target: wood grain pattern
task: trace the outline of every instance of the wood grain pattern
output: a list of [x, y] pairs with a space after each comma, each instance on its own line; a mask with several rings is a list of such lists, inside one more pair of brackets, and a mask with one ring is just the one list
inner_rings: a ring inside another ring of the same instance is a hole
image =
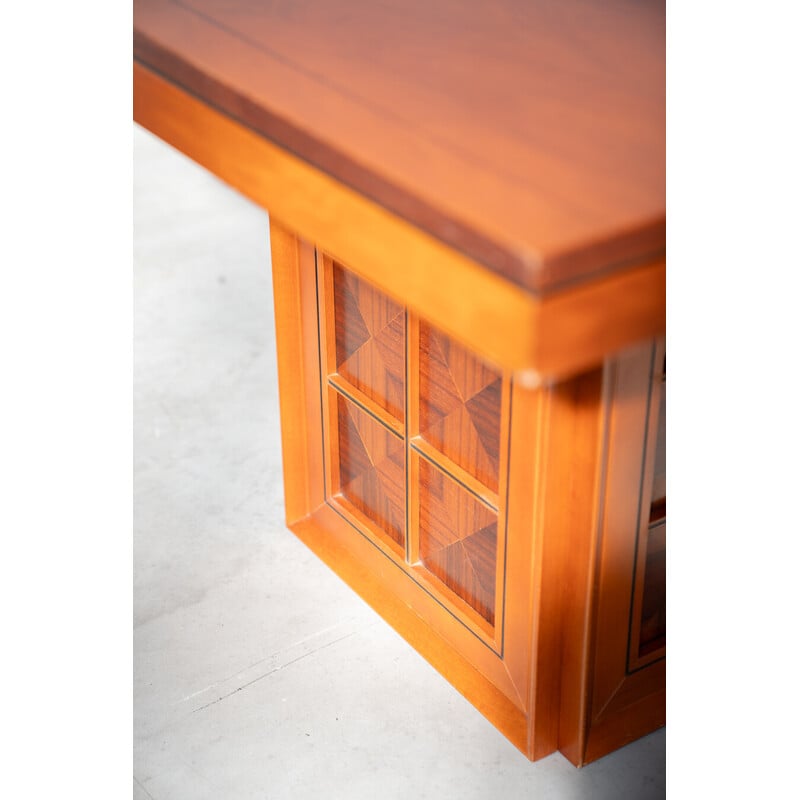
[[328, 376], [328, 385], [334, 389], [340, 394], [350, 399], [402, 439], [405, 435], [405, 425], [382, 406], [337, 374]]
[[[325, 280], [327, 258], [318, 252], [320, 283], [316, 283], [314, 250], [272, 218], [277, 318], [283, 367], [281, 372], [282, 434], [285, 441], [297, 442], [300, 431], [313, 453], [313, 463], [294, 451], [286, 469], [302, 466], [302, 472], [286, 478], [287, 506], [304, 510], [290, 528], [358, 592], [528, 757], [541, 758], [556, 749], [558, 728], [559, 622], [552, 603], [561, 596], [551, 590], [546, 554], [548, 527], [538, 516], [548, 484], [540, 463], [547, 417], [541, 413], [542, 390], [515, 386], [512, 403], [504, 394], [501, 426], [500, 490], [496, 499], [508, 497], [508, 507], [500, 503], [498, 533], [509, 524], [509, 536], [499, 535], [493, 559], [495, 564], [494, 626], [414, 558], [408, 564], [401, 546], [386, 536], [338, 490], [338, 476], [334, 473], [328, 501], [314, 505], [321, 494], [323, 449], [328, 474], [339, 472], [340, 430], [352, 423], [338, 421], [338, 390], [329, 384], [320, 392], [320, 379], [334, 361], [333, 300]], [[410, 493], [415, 495], [421, 459], [410, 450]], [[412, 314], [408, 324], [411, 354], [418, 326]], [[443, 560], [445, 578], [465, 565]], [[385, 422], [393, 418], [375, 404], [369, 412]], [[509, 452], [507, 432], [510, 426], [519, 433]], [[322, 335], [318, 336], [317, 297], [323, 314]], [[491, 583], [489, 564], [480, 573]], [[323, 437], [320, 421], [324, 416], [328, 434]], [[300, 293], [296, 302], [288, 302], [292, 292]], [[504, 392], [512, 385], [504, 379]], [[413, 425], [413, 406], [408, 417]]]
[[[277, 361], [280, 390], [281, 433], [286, 521], [290, 524], [308, 515], [324, 501], [322, 431], [318, 403], [319, 364], [316, 345], [316, 319], [314, 275], [314, 249], [274, 219], [270, 217], [270, 236], [273, 270], [273, 290], [276, 324]], [[295, 419], [292, 425], [283, 424], [286, 419]]]
[[336, 371], [350, 383], [389, 412], [400, 421], [404, 421], [405, 387], [405, 310], [369, 284], [334, 262], [332, 271], [335, 326]]
[[[468, 630], [495, 650], [501, 649], [502, 628], [492, 625], [469, 603], [430, 570], [420, 565], [419, 538], [419, 451], [457, 477], [480, 497], [488, 497], [494, 509], [499, 507], [498, 496], [417, 436], [407, 438], [403, 424], [338, 373], [327, 375], [327, 390], [322, 392], [326, 459], [331, 464], [329, 501], [358, 530], [408, 574], [419, 586], [423, 586]], [[338, 361], [347, 360], [367, 340], [368, 326], [382, 332], [397, 318], [408, 326], [410, 341], [418, 342], [419, 320], [383, 296], [351, 271], [318, 251], [318, 297], [320, 298], [320, 342], [324, 375], [337, 368]], [[376, 441], [367, 442], [362, 434], [377, 441], [377, 447], [383, 449], [381, 426], [395, 436], [392, 485], [388, 492], [379, 484], [373, 465], [383, 457], [370, 452]], [[398, 361], [396, 370], [412, 387], [418, 373], [418, 346], [410, 349], [406, 343], [405, 354], [396, 347], [392, 356]], [[505, 547], [505, 536], [494, 543], [494, 595], [489, 601], [495, 606], [504, 586], [502, 557]], [[385, 370], [384, 362], [362, 361], [361, 381], [368, 386], [375, 385], [375, 375], [382, 377]], [[448, 575], [461, 574], [463, 566], [457, 559], [458, 545], [438, 554]], [[395, 445], [402, 440], [408, 473], [406, 498], [400, 487], [399, 452]], [[406, 413], [416, 426], [418, 420], [418, 392], [407, 390]], [[396, 535], [403, 501], [408, 506], [404, 552], [403, 537]], [[393, 514], [380, 513], [387, 495], [393, 495]], [[355, 474], [355, 493], [342, 490], [343, 482]], [[467, 543], [467, 548], [476, 548], [480, 537]], [[509, 421], [504, 413], [501, 424], [507, 432]], [[360, 429], [354, 439], [353, 424]], [[429, 554], [435, 563], [437, 554]]]
[[440, 470], [424, 460], [419, 463], [419, 557], [422, 565], [479, 613], [492, 626], [495, 620], [495, 586], [497, 563], [498, 522], [496, 513], [484, 505]]
[[603, 404], [594, 404], [594, 418], [599, 421], [603, 437], [593, 461], [595, 474], [590, 485], [581, 494], [592, 497], [591, 504], [581, 503], [593, 520], [588, 532], [573, 526], [564, 537], [569, 544], [569, 559], [564, 562], [565, 626], [559, 748], [576, 765], [588, 763], [664, 724], [665, 714], [665, 662], [663, 658], [633, 671], [629, 668], [629, 636], [632, 624], [637, 627], [632, 611], [636, 549], [643, 519], [649, 515], [649, 487], [642, 469], [646, 446], [648, 413], [655, 352], [655, 343], [647, 343], [607, 363], [603, 374]]
[[499, 471], [502, 374], [450, 338], [422, 320], [419, 325], [419, 432], [423, 438], [494, 492], [499, 490]]
[[[331, 281], [319, 287], [325, 330], [318, 353], [313, 249], [275, 223], [277, 286], [300, 293], [300, 302], [275, 309], [288, 365], [290, 354], [301, 362], [285, 376], [289, 398], [282, 404], [284, 440], [326, 449], [326, 459], [335, 463], [332, 501], [313, 508], [321, 480], [310, 472], [321, 468], [319, 455], [291, 456], [307, 483], [287, 481], [287, 506], [312, 510], [291, 527], [373, 604], [530, 758], [541, 758], [558, 746], [575, 764], [587, 763], [664, 723], [665, 663], [663, 658], [629, 669], [627, 631], [638, 619], [631, 606], [638, 523], [649, 523], [649, 484], [655, 468], [641, 469], [648, 420], [647, 401], [655, 349], [637, 349], [573, 380], [537, 387], [502, 379], [503, 393], [512, 390], [512, 401], [501, 400], [501, 432], [511, 430], [510, 451], [501, 439], [499, 515], [425, 458], [437, 458], [436, 450], [419, 455], [414, 437], [400, 437], [397, 427], [379, 422], [389, 415], [377, 404], [368, 412], [358, 408], [329, 385], [320, 393], [320, 365], [335, 360], [335, 331]], [[374, 522], [386, 504], [376, 490], [339, 492], [341, 479], [352, 482], [373, 471], [388, 440], [397, 447], [391, 468], [396, 502], [406, 497], [397, 486], [408, 448], [410, 521], [408, 552]], [[408, 316], [410, 359], [419, 356], [420, 326], [414, 314]], [[649, 618], [650, 599], [645, 597], [648, 565], [645, 557], [641, 619]], [[330, 433], [324, 437], [317, 421], [327, 414]], [[661, 543], [651, 539], [639, 552], [656, 551]], [[652, 642], [641, 628], [644, 656]], [[408, 415], [411, 426], [417, 424], [413, 403]], [[317, 369], [317, 381], [300, 379]], [[650, 428], [656, 431], [656, 413], [652, 413]]]
[[410, 439], [410, 448], [415, 452], [430, 462], [435, 464], [452, 477], [474, 495], [478, 497], [485, 503], [495, 509], [502, 509], [500, 492], [493, 491], [484, 484], [421, 437], [416, 435]]
[[554, 293], [540, 300], [446, 246], [170, 82], [135, 61], [134, 66], [134, 119], [265, 208], [298, 236], [310, 240], [386, 293], [493, 363], [512, 370], [533, 370], [537, 376], [565, 377], [593, 366], [608, 354], [640, 340], [663, 334], [665, 326], [665, 262], [663, 254], [639, 265], [611, 273], [585, 284]]
[[[591, 671], [587, 649], [587, 607], [591, 601], [594, 577], [592, 557], [596, 547], [597, 525], [596, 519], [600, 488], [598, 463], [601, 455], [604, 430], [603, 371], [600, 367], [573, 379], [542, 389], [544, 414], [540, 481], [544, 484], [537, 499], [537, 527], [542, 540], [535, 568], [541, 571], [540, 603], [544, 606], [537, 617], [541, 624], [550, 626], [550, 647], [558, 647], [559, 659], [553, 659], [552, 650], [543, 652], [537, 662], [537, 669], [545, 672], [558, 687], [558, 700], [546, 699], [556, 707], [559, 716], [558, 749], [575, 765], [583, 764], [586, 730], [585, 721], [589, 697], [586, 686]], [[553, 676], [554, 660], [558, 668], [557, 676]]]
[[509, 680], [502, 660], [471, 634], [429, 594], [425, 592], [403, 572], [388, 565], [384, 556], [365, 539], [354, 534], [352, 528], [328, 506], [323, 506], [311, 516], [294, 524], [291, 529], [302, 541], [373, 608], [443, 676], [523, 753], [528, 754], [528, 716], [519, 703], [515, 688]]
[[339, 481], [339, 492], [401, 547], [405, 547], [405, 452], [403, 439], [396, 436], [355, 405], [337, 393]]
[[594, 2], [581, 0], [559, 3], [501, 0], [497, 3], [347, 0], [333, 5], [319, 0], [268, 4], [253, 0], [134, 0], [134, 56], [216, 108], [479, 263], [529, 291], [545, 293], [568, 282], [640, 260], [665, 248], [665, 32], [663, 3]]

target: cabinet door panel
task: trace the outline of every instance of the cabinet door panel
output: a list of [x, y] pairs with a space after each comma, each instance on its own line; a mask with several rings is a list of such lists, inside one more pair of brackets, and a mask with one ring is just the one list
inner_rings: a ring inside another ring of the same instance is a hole
[[[290, 502], [309, 510], [293, 522], [292, 529], [394, 625], [528, 756], [540, 758], [555, 748], [558, 721], [553, 703], [558, 677], [546, 666], [558, 662], [557, 639], [548, 626], [545, 642], [534, 649], [534, 618], [540, 607], [533, 584], [540, 576], [530, 568], [542, 533], [533, 505], [546, 489], [535, 468], [542, 456], [543, 399], [538, 387], [512, 385], [510, 373], [497, 370], [325, 254], [295, 247], [289, 258], [275, 258], [276, 286], [299, 277], [302, 316], [295, 319], [290, 300], [275, 306], [285, 348], [302, 338], [301, 380], [293, 383], [295, 362], [284, 358], [282, 376], [288, 389], [282, 393], [282, 428], [287, 442], [300, 433], [308, 443], [308, 464], [318, 475], [303, 487], [292, 483]], [[532, 690], [531, 662], [534, 657], [544, 666]], [[448, 418], [437, 436], [435, 418]], [[513, 425], [517, 424], [522, 440], [514, 442]], [[312, 484], [324, 490], [317, 502]], [[313, 326], [306, 315], [313, 308]]]

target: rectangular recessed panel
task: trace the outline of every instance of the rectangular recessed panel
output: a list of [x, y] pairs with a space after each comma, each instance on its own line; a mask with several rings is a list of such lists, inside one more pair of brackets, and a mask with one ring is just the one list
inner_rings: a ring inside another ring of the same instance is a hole
[[342, 495], [384, 533], [401, 547], [405, 547], [405, 459], [404, 440], [393, 433], [353, 403], [336, 393], [338, 421], [339, 488]]
[[419, 433], [428, 442], [494, 492], [498, 492], [501, 413], [502, 379], [500, 372], [427, 323], [419, 322]]
[[341, 376], [400, 421], [404, 420], [405, 347], [405, 313], [403, 307], [395, 303], [370, 285], [334, 262], [333, 269], [333, 286], [334, 292], [336, 369]]
[[640, 634], [640, 647], [639, 652], [640, 658], [665, 645], [666, 625], [666, 521], [649, 526], [646, 539], [647, 548], [644, 581]]
[[[639, 548], [646, 544], [639, 639], [639, 658], [665, 647], [666, 641], [666, 363], [665, 356], [660, 365], [660, 375], [655, 376], [657, 381], [655, 390], [658, 394], [658, 413], [654, 449], [655, 447], [649, 523], [644, 542], [639, 541]], [[651, 404], [651, 413], [655, 405]]]
[[423, 566], [483, 617], [492, 626], [495, 621], [495, 596], [497, 553], [497, 514], [451, 478], [425, 460], [419, 459], [419, 559]]
[[652, 489], [651, 494], [652, 503], [655, 504], [666, 498], [666, 383], [665, 366], [664, 362], [660, 392], [658, 412], [657, 433], [655, 447], [655, 457]]

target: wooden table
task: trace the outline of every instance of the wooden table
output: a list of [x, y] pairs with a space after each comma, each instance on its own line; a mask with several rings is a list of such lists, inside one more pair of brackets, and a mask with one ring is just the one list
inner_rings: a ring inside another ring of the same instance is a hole
[[664, 723], [664, 560], [666, 517], [663, 444], [665, 381], [665, 39], [663, 5], [620, 2], [423, 2], [200, 0], [134, 0], [134, 118], [269, 211], [275, 295], [287, 524], [531, 759], [559, 750], [582, 765]]

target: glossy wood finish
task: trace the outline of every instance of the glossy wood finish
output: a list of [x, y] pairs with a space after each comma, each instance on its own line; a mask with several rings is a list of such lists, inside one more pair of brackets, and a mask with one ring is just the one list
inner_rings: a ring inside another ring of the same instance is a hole
[[665, 326], [665, 261], [663, 253], [637, 265], [611, 272], [590, 282], [537, 299], [446, 246], [208, 105], [140, 64], [134, 63], [134, 119], [261, 205], [306, 241], [313, 241], [361, 276], [381, 285], [383, 291], [493, 363], [509, 369], [530, 371], [530, 380], [570, 376], [599, 362], [609, 353], [642, 339], [662, 334]]
[[[419, 435], [421, 379], [421, 330], [429, 324], [406, 312], [405, 425], [337, 374], [337, 329], [335, 284], [336, 262], [298, 241], [290, 248], [280, 226], [273, 224], [279, 234], [273, 269], [289, 275], [300, 294], [301, 319], [276, 304], [279, 349], [295, 353], [295, 337], [303, 338], [301, 374], [317, 377], [302, 385], [302, 400], [296, 379], [289, 387], [292, 402], [282, 423], [289, 442], [303, 415], [311, 414], [317, 473], [306, 488], [287, 482], [287, 510], [298, 504], [288, 493], [302, 490], [316, 505], [291, 528], [381, 613], [530, 758], [539, 758], [559, 747], [576, 765], [588, 762], [663, 723], [664, 657], [647, 653], [648, 663], [628, 664], [636, 565], [642, 508], [649, 515], [646, 490], [641, 465], [650, 451], [648, 405], [658, 401], [651, 390], [655, 348], [640, 348], [576, 378], [535, 388], [501, 373], [499, 491], [495, 493]], [[385, 479], [374, 463], [383, 461], [391, 443], [391, 492], [342, 491], [343, 484], [371, 471], [371, 482]], [[405, 548], [390, 529], [400, 527], [400, 503], [406, 512]], [[393, 515], [380, 512], [389, 493], [395, 498]], [[404, 496], [397, 486], [405, 468]]]
[[338, 438], [338, 483], [339, 492], [356, 509], [367, 517], [382, 531], [401, 547], [405, 548], [405, 451], [403, 439], [380, 424], [354, 403], [337, 392]]
[[583, 526], [570, 526], [566, 543], [570, 556], [563, 555], [562, 569], [569, 588], [565, 617], [561, 715], [559, 747], [575, 764], [588, 763], [665, 723], [665, 650], [644, 657], [631, 659], [631, 634], [639, 632], [641, 616], [635, 615], [637, 544], [647, 543], [653, 466], [652, 437], [648, 435], [648, 415], [653, 402], [652, 387], [660, 382], [656, 344], [647, 343], [607, 363], [603, 378], [602, 401], [590, 404], [591, 437], [596, 439], [593, 480], [586, 472], [584, 480], [595, 487], [592, 504], [579, 512], [587, 516]]
[[[540, 652], [547, 664], [558, 658], [554, 643], [533, 643], [532, 573], [528, 567], [538, 532], [507, 541], [499, 534], [495, 554], [495, 622], [494, 627], [415, 558], [411, 559], [338, 490], [336, 474], [340, 457], [337, 404], [343, 389], [352, 388], [335, 374], [335, 321], [333, 311], [333, 261], [294, 238], [273, 218], [271, 225], [276, 293], [276, 332], [282, 373], [287, 375], [286, 397], [282, 398], [284, 446], [293, 450], [286, 458], [297, 469], [297, 430], [306, 430], [305, 484], [289, 480], [285, 482], [287, 509], [307, 509], [302, 519], [289, 520], [290, 528], [391, 623], [460, 691], [527, 755], [544, 756], [556, 747], [557, 713], [553, 708], [534, 715], [529, 666], [532, 652]], [[511, 500], [498, 516], [498, 530], [506, 531], [506, 520], [520, 531], [531, 528], [530, 446], [501, 452], [501, 475], [512, 476], [512, 463], [519, 464], [507, 493], [505, 476], [501, 481], [501, 492]], [[519, 387], [514, 402], [520, 414], [520, 431], [536, 424], [539, 392]], [[375, 403], [367, 415], [391, 437], [386, 422], [395, 419]], [[551, 697], [554, 687], [542, 676], [537, 684], [543, 697]], [[295, 304], [283, 302], [290, 287], [300, 293]], [[500, 427], [510, 425], [507, 401]], [[315, 381], [298, 381], [300, 375], [315, 376]], [[327, 391], [319, 392], [326, 375]]]
[[540, 618], [549, 641], [557, 641], [559, 656], [554, 663], [542, 657], [536, 660], [534, 681], [542, 671], [557, 681], [558, 691], [552, 696], [541, 698], [559, 717], [557, 729], [558, 749], [575, 765], [584, 763], [585, 743], [585, 719], [588, 699], [585, 684], [589, 677], [589, 663], [586, 654], [587, 633], [586, 616], [594, 584], [593, 562], [590, 557], [596, 547], [597, 529], [597, 508], [602, 487], [599, 463], [605, 434], [603, 408], [603, 368], [598, 368], [567, 382], [555, 384], [546, 389], [543, 401], [542, 420], [533, 441], [540, 440], [541, 451], [535, 475], [544, 484], [536, 498], [537, 524], [544, 533], [533, 565], [541, 574], [538, 601], [542, 606]]
[[419, 402], [419, 434], [442, 453], [496, 493], [499, 485], [500, 424], [501, 414], [502, 376], [500, 372], [424, 321], [419, 328]]
[[273, 271], [273, 293], [275, 308], [280, 309], [279, 324], [276, 331], [284, 486], [286, 519], [290, 525], [305, 517], [324, 500], [322, 432], [319, 405], [319, 366], [313, 350], [317, 335], [314, 268], [315, 258], [314, 249], [270, 217], [270, 239], [273, 262], [280, 267]]
[[[507, 448], [499, 444], [508, 441], [508, 381], [497, 371], [431, 326], [388, 299], [382, 292], [325, 254], [318, 253], [316, 268], [318, 284], [324, 448], [329, 466], [326, 480], [328, 501], [365, 535], [382, 547], [389, 557], [401, 559], [402, 568], [413, 567], [416, 580], [430, 588], [466, 626], [497, 648], [502, 626], [495, 626], [495, 608], [503, 602], [504, 568], [498, 557], [504, 553], [505, 535], [498, 537], [498, 523], [507, 513], [498, 496], [501, 457], [507, 470]], [[433, 445], [420, 435], [421, 419], [435, 433]], [[489, 464], [491, 489], [475, 477]], [[482, 446], [479, 437], [488, 433], [495, 439]], [[463, 424], [448, 426], [448, 417]], [[486, 446], [494, 457], [489, 463]]]
[[483, 617], [493, 627], [495, 620], [495, 580], [497, 565], [498, 520], [496, 510], [488, 507], [440, 469], [423, 459], [418, 466], [419, 492], [419, 560], [423, 566]]
[[349, 271], [334, 262], [333, 269], [336, 369], [339, 375], [402, 422], [404, 418], [405, 376], [405, 310]]
[[287, 515], [289, 527], [372, 605], [531, 759], [559, 749], [580, 765], [664, 723], [663, 566], [665, 530], [647, 491], [663, 481], [651, 458], [658, 447], [654, 365], [661, 355], [641, 342], [662, 335], [665, 327], [663, 5], [608, 2], [404, 3], [259, 3], [254, 0], [134, 0], [134, 118], [270, 211]]
[[134, 7], [134, 58], [235, 120], [520, 287], [537, 294], [645, 259], [664, 249], [665, 36], [663, 3], [577, 0], [561, 3], [502, 0], [496, 3], [350, 0], [333, 4], [318, 0], [285, 3], [209, 0], [136, 0]]

